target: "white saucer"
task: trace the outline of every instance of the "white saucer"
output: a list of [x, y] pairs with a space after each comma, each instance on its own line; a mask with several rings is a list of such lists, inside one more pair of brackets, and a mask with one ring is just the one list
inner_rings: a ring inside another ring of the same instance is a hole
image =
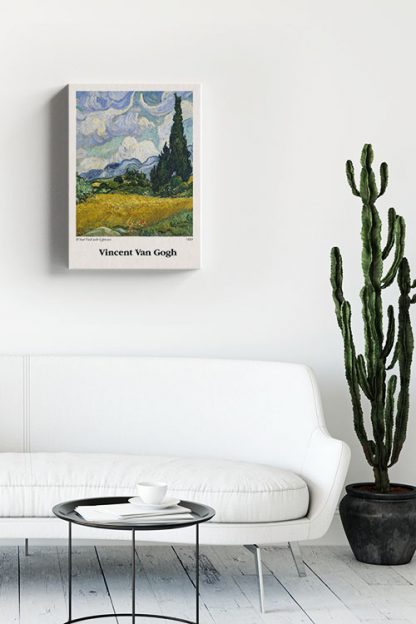
[[158, 504], [148, 504], [144, 503], [140, 497], [133, 497], [129, 499], [129, 503], [139, 506], [141, 508], [145, 508], [151, 510], [157, 510], [164, 509], [175, 506], [181, 501], [176, 498], [171, 498], [165, 499], [162, 503]]

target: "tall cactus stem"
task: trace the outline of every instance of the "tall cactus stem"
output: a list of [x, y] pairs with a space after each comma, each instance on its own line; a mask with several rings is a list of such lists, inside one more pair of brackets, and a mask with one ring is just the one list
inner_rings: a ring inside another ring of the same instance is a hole
[[[354, 427], [368, 463], [373, 468], [376, 491], [388, 492], [390, 487], [388, 470], [398, 459], [406, 437], [409, 409], [409, 390], [414, 341], [409, 312], [411, 304], [416, 303], [416, 295], [410, 295], [411, 289], [416, 287], [416, 280], [411, 281], [409, 263], [404, 256], [406, 228], [403, 216], [397, 215], [394, 208], [389, 208], [386, 243], [382, 248], [382, 224], [375, 201], [386, 192], [388, 184], [388, 165], [383, 162], [380, 166], [380, 181], [378, 189], [373, 168], [374, 153], [371, 144], [364, 144], [361, 155], [360, 189], [356, 185], [353, 162], [349, 160], [346, 164], [346, 176], [353, 195], [360, 197], [362, 202], [361, 225], [361, 237], [362, 245], [361, 260], [364, 283], [360, 293], [364, 330], [365, 352], [357, 356], [351, 325], [351, 304], [344, 298], [342, 257], [338, 246], [331, 250], [331, 283], [337, 321], [341, 331], [344, 344], [344, 366], [352, 404]], [[384, 316], [382, 291], [395, 283], [399, 286], [397, 322], [393, 304], [387, 307], [387, 332], [384, 336]], [[372, 439], [368, 436], [362, 403], [362, 395], [369, 402]], [[383, 264], [394, 249], [393, 257], [387, 269]], [[398, 366], [398, 374], [388, 372]], [[398, 388], [397, 402], [395, 397]]]
[[388, 184], [388, 167], [387, 163], [383, 162], [380, 166], [380, 191], [378, 195], [378, 197], [382, 196], [385, 192], [387, 188]]
[[394, 238], [395, 228], [396, 212], [394, 208], [390, 207], [388, 213], [388, 235], [386, 245], [383, 250], [382, 255], [382, 260], [385, 260], [388, 256], [394, 244], [395, 236]]

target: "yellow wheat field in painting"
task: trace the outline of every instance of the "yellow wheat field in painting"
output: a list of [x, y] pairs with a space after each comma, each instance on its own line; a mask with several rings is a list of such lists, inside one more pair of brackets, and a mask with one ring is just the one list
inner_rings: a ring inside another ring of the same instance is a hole
[[132, 232], [151, 225], [184, 210], [192, 210], [192, 197], [168, 198], [148, 196], [108, 193], [110, 194], [99, 194], [89, 198], [85, 201], [77, 204], [77, 236], [84, 236], [90, 231], [100, 227], [113, 228], [121, 226]]

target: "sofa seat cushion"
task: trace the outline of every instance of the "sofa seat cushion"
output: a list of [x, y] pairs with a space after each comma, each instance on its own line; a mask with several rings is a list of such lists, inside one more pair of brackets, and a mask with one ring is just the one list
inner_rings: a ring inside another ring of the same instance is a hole
[[217, 511], [213, 522], [236, 523], [272, 522], [297, 519], [305, 516], [308, 509], [309, 495], [306, 483], [295, 473], [270, 466], [228, 460], [128, 455], [69, 453], [0, 453], [0, 517], [41, 517], [52, 516], [52, 506], [66, 500], [99, 496], [135, 496], [135, 484], [140, 481], [162, 481], [169, 484], [169, 494], [184, 500], [192, 500], [210, 505]]

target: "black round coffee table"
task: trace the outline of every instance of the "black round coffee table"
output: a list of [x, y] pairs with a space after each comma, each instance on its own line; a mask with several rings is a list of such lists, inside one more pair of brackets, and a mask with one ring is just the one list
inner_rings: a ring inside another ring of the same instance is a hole
[[[180, 501], [180, 505], [190, 509], [192, 515], [191, 519], [172, 520], [151, 524], [144, 521], [137, 521], [137, 523], [119, 521], [115, 522], [107, 522], [87, 521], [74, 510], [79, 506], [87, 505], [89, 506], [107, 504], [119, 504], [128, 502], [129, 497], [101, 497], [99, 498], [81, 499], [60, 503], [53, 508], [53, 513], [59, 518], [68, 522], [68, 620], [63, 624], [71, 624], [88, 620], [112, 617], [130, 617], [133, 624], [136, 617], [143, 617], [182, 622], [186, 624], [199, 624], [199, 524], [207, 521], [214, 517], [216, 511], [205, 505], [188, 501]], [[135, 539], [136, 531], [157, 531], [181, 528], [195, 526], [195, 553], [196, 563], [195, 576], [196, 616], [195, 621], [176, 617], [172, 617], [156, 614], [136, 613], [136, 575], [135, 552]], [[72, 618], [72, 523], [84, 526], [101, 529], [123, 530], [131, 532], [131, 546], [132, 550], [131, 569], [131, 584], [132, 606], [131, 613], [113, 613]]]

